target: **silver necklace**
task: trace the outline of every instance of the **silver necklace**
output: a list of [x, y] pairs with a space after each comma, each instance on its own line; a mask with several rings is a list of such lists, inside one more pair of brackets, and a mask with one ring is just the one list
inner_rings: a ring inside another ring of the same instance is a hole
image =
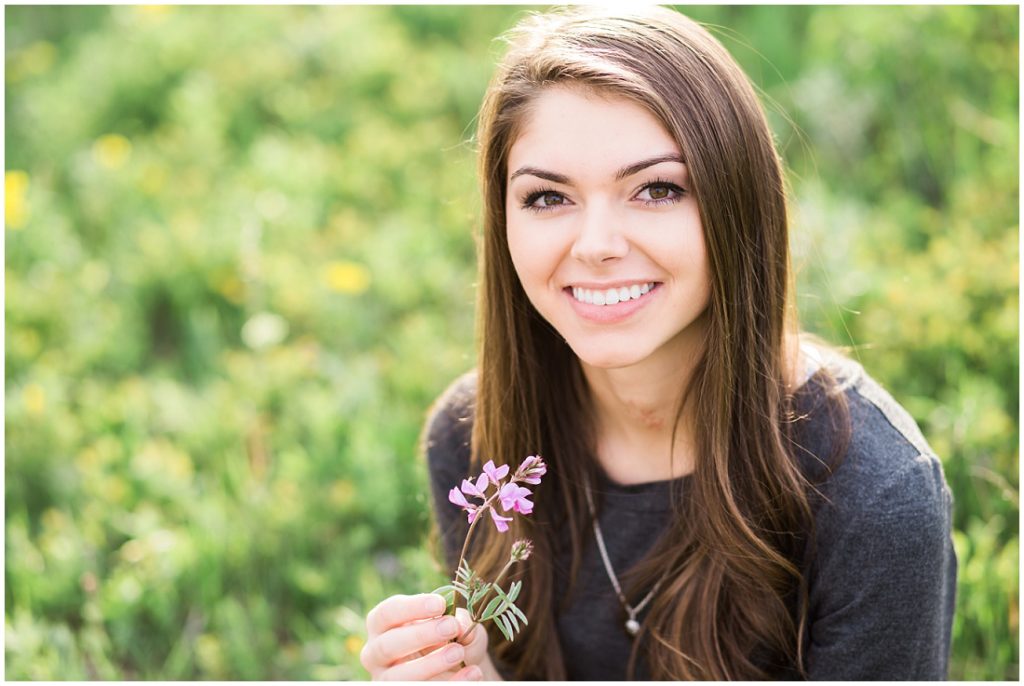
[[660, 579], [635, 608], [629, 604], [622, 590], [619, 582], [615, 574], [608, 555], [590, 490], [589, 483], [584, 483], [585, 493], [592, 518], [595, 537], [602, 560], [609, 579], [619, 599], [627, 614], [628, 618], [624, 625], [627, 632], [631, 637], [635, 637], [639, 632], [640, 626], [637, 616], [652, 599], [664, 579]]

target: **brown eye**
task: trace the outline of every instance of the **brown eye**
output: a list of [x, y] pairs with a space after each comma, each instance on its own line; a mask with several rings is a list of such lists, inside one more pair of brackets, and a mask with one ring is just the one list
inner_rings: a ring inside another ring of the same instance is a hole
[[546, 190], [539, 190], [530, 194], [524, 199], [522, 207], [524, 209], [536, 212], [542, 212], [555, 209], [564, 206], [572, 205], [572, 201], [567, 198], [564, 194], [554, 191]]
[[684, 189], [673, 183], [657, 181], [659, 182], [652, 182], [644, 186], [635, 198], [650, 206], [656, 206], [678, 202], [685, 193]]
[[670, 192], [669, 188], [665, 186], [653, 186], [649, 188], [649, 194], [651, 198], [655, 200], [664, 199], [668, 197]]

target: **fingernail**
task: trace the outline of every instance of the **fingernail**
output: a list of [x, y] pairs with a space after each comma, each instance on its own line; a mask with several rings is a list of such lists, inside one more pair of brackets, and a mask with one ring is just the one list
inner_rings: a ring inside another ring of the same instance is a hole
[[450, 644], [445, 650], [444, 654], [445, 660], [449, 663], [455, 663], [461, 661], [464, 655], [464, 650], [462, 646], [458, 644]]
[[467, 680], [479, 681], [483, 678], [482, 672], [480, 668], [476, 666], [471, 666], [466, 674]]
[[446, 608], [446, 602], [442, 597], [436, 594], [433, 594], [424, 601], [424, 608], [426, 612], [436, 614], [442, 613]]
[[445, 637], [450, 637], [455, 635], [458, 630], [458, 622], [452, 617], [447, 617], [439, 622], [437, 629], [440, 636]]

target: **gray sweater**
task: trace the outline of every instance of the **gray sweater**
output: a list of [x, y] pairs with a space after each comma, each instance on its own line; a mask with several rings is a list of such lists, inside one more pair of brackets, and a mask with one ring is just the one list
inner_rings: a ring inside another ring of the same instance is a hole
[[[957, 565], [950, 534], [952, 499], [939, 462], [908, 413], [854, 362], [830, 358], [829, 369], [840, 381], [848, 403], [853, 436], [838, 469], [820, 486], [829, 501], [816, 504], [817, 554], [800, 563], [808, 577], [810, 600], [805, 649], [807, 674], [814, 680], [937, 680], [946, 678], [954, 604]], [[570, 680], [624, 680], [632, 642], [623, 629], [624, 615], [591, 536], [568, 608], [556, 617], [560, 645]], [[428, 420], [426, 448], [434, 506], [449, 567], [453, 567], [466, 533], [466, 516], [446, 499], [449, 489], [468, 475], [475, 378], [469, 373], [454, 383], [435, 405]], [[619, 578], [653, 546], [671, 516], [670, 491], [676, 485], [685, 497], [689, 476], [678, 480], [624, 486], [603, 478], [595, 489], [602, 504], [599, 519], [611, 563]], [[797, 412], [807, 415], [798, 428], [797, 443], [809, 453], [826, 458], [830, 453], [831, 423], [820, 409], [824, 391], [814, 378], [797, 395]], [[553, 562], [556, 570], [556, 598], [565, 596], [569, 552]], [[793, 665], [763, 664], [775, 678], [798, 678]], [[648, 678], [647, 665], [639, 659], [637, 678]], [[813, 477], [817, 461], [810, 459], [801, 466]], [[509, 678], [512, 671], [499, 663], [498, 668]]]

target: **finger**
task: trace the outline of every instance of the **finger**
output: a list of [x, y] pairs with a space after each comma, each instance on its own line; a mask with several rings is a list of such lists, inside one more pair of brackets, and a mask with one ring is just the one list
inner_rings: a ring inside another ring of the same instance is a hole
[[416, 657], [418, 652], [425, 654], [454, 638], [460, 629], [459, 624], [454, 617], [447, 616], [438, 619], [415, 622], [386, 631], [373, 639], [367, 642], [365, 659], [373, 664], [386, 667], [410, 656]]
[[459, 669], [459, 664], [465, 656], [465, 648], [457, 643], [451, 643], [426, 656], [395, 665], [380, 673], [379, 679], [405, 681], [428, 680], [441, 675], [454, 669]]
[[460, 608], [456, 613], [456, 617], [459, 621], [461, 629], [459, 642], [466, 647], [466, 663], [471, 664], [479, 664], [486, 656], [488, 645], [488, 635], [484, 626], [478, 624], [471, 631], [467, 631], [473, 623], [466, 611]]
[[369, 612], [366, 621], [368, 637], [371, 638], [395, 627], [403, 625], [416, 620], [427, 619], [439, 616], [445, 611], [446, 606], [445, 599], [437, 594], [418, 594], [413, 596], [401, 595], [392, 596], [382, 601]]
[[470, 665], [455, 674], [449, 679], [452, 681], [481, 681], [483, 677], [482, 669], [476, 665]]
[[459, 665], [455, 665], [453, 668], [427, 679], [427, 681], [434, 682], [445, 682], [455, 680], [457, 670]]
[[476, 626], [467, 638], [462, 643], [466, 650], [466, 656], [465, 660], [467, 664], [479, 664], [486, 658], [488, 650], [488, 637], [487, 632], [483, 626]]

